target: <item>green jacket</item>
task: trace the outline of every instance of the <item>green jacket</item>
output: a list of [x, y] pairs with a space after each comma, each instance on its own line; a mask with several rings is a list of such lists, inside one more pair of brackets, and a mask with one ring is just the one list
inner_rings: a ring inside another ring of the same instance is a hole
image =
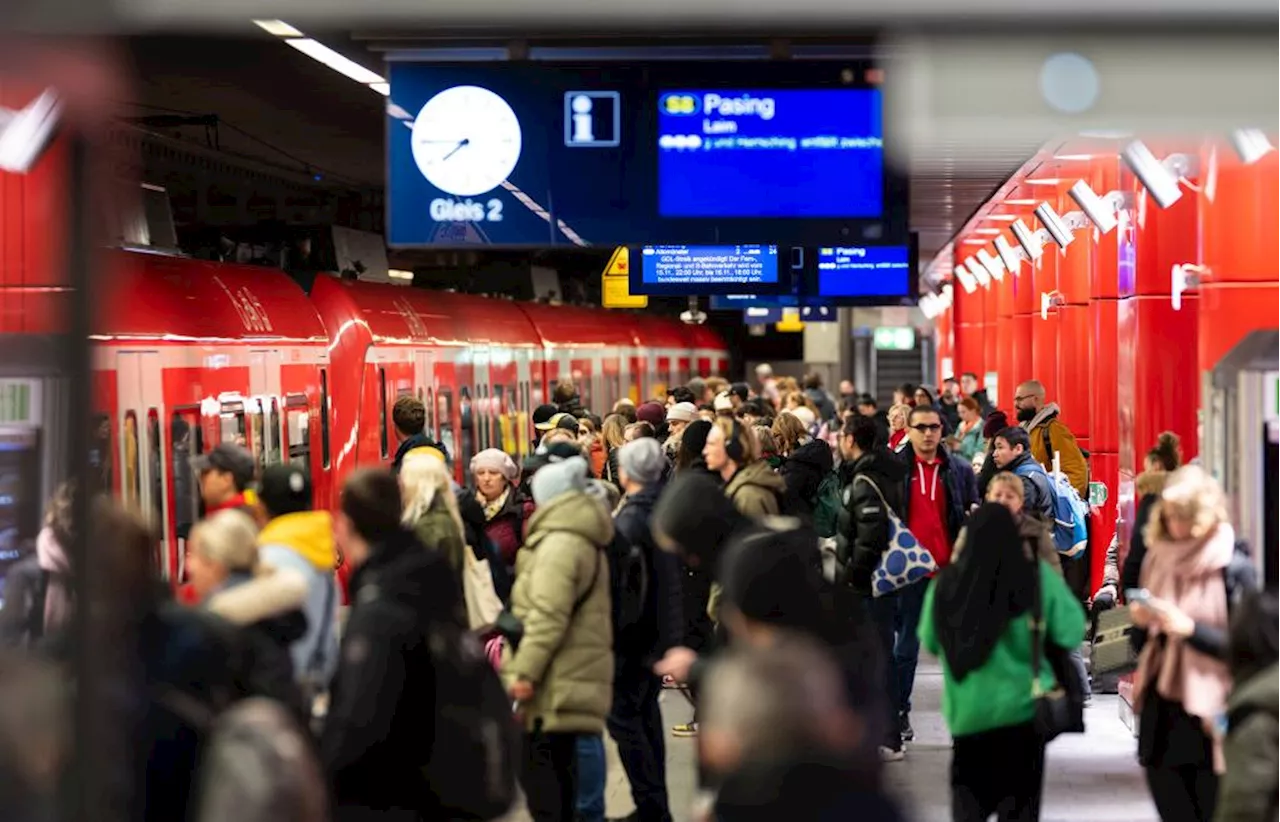
[[540, 719], [544, 732], [601, 733], [611, 704], [614, 667], [609, 565], [604, 548], [613, 537], [613, 522], [600, 503], [585, 493], [570, 491], [539, 507], [529, 521], [528, 534], [516, 558], [516, 581], [512, 590], [511, 611], [522, 623], [525, 631], [517, 653], [506, 652], [501, 674], [507, 685], [521, 678], [534, 684], [535, 697], [524, 711], [527, 730], [533, 730]]
[[437, 495], [428, 511], [413, 523], [413, 530], [425, 547], [443, 554], [455, 572], [461, 573], [463, 569], [465, 544], [464, 537], [459, 531], [457, 524], [449, 513], [446, 503]]
[[739, 512], [755, 519], [780, 513], [779, 501], [786, 489], [785, 481], [769, 467], [766, 461], [756, 461], [739, 469], [730, 480], [725, 489], [725, 494]]
[[1276, 664], [1272, 665], [1236, 686], [1228, 701], [1229, 730], [1224, 745], [1226, 772], [1222, 779], [1214, 818], [1216, 822], [1274, 822], [1277, 818], [1278, 773], [1280, 766], [1278, 751], [1280, 744], [1280, 725], [1277, 714], [1280, 701], [1280, 673]]
[[[931, 583], [925, 597], [918, 633], [922, 647], [941, 658], [944, 680], [942, 712], [952, 736], [961, 736], [1031, 722], [1035, 712], [1032, 689], [1030, 613], [1021, 615], [1010, 622], [985, 664], [957, 683], [954, 679], [934, 629], [934, 587]], [[1042, 560], [1039, 565], [1045, 638], [1064, 648], [1076, 648], [1085, 634], [1085, 612], [1061, 576]], [[1047, 660], [1042, 660], [1040, 679], [1043, 688], [1048, 691], [1057, 683]]]

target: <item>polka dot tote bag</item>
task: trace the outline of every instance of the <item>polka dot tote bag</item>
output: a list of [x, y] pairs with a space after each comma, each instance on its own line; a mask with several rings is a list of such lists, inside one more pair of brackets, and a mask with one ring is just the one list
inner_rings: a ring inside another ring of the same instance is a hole
[[887, 516], [889, 528], [888, 545], [871, 577], [873, 596], [880, 597], [898, 590], [924, 578], [938, 569], [936, 561], [929, 551], [920, 543], [888, 504], [876, 483], [863, 474], [855, 478], [855, 482], [862, 481], [870, 485], [878, 496]]

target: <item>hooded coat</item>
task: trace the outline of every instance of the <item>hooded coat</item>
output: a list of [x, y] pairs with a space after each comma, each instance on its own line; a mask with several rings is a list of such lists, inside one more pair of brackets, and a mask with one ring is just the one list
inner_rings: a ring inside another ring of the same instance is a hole
[[1277, 753], [1280, 736], [1280, 719], [1277, 706], [1280, 701], [1280, 674], [1275, 663], [1236, 685], [1227, 704], [1229, 730], [1224, 745], [1224, 751], [1228, 766], [1221, 782], [1214, 822], [1274, 822], [1278, 817], [1277, 796], [1280, 790], [1276, 773], [1280, 770], [1280, 757]]
[[[1073, 433], [1059, 418], [1060, 409], [1056, 403], [1049, 403], [1042, 408], [1031, 421], [1022, 423], [1022, 427], [1028, 432], [1031, 443], [1031, 456], [1048, 470], [1052, 470], [1054, 450], [1059, 453], [1061, 469], [1082, 499], [1088, 500], [1088, 465]], [[1048, 450], [1046, 440], [1052, 444], [1052, 451]]]
[[528, 525], [528, 535], [518, 554], [511, 610], [525, 628], [518, 649], [505, 651], [501, 674], [506, 685], [522, 679], [534, 685], [534, 698], [524, 709], [525, 728], [550, 733], [601, 733], [611, 704], [614, 672], [610, 575], [605, 547], [611, 542], [615, 527], [604, 507], [585, 492], [573, 491], [560, 494], [538, 508]]
[[786, 482], [763, 461], [756, 461], [740, 468], [728, 482], [725, 488], [725, 495], [741, 513], [754, 518], [779, 514], [781, 509], [781, 501], [787, 489]]
[[845, 508], [840, 517], [838, 531], [843, 537], [840, 558], [849, 570], [849, 582], [856, 591], [866, 595], [872, 593], [871, 577], [888, 547], [889, 531], [889, 519], [880, 498], [873, 487], [865, 481], [856, 481], [860, 475], [874, 483], [884, 496], [884, 500], [896, 513], [901, 510], [902, 484], [907, 471], [906, 466], [883, 447], [863, 454], [853, 462], [849, 474], [850, 485], [844, 491]]
[[834, 462], [830, 447], [824, 440], [812, 439], [798, 447], [783, 461], [779, 474], [784, 482], [788, 513], [807, 518], [812, 516], [819, 488], [822, 482], [834, 469]]
[[282, 572], [295, 572], [306, 581], [306, 596], [301, 608], [306, 620], [305, 632], [289, 647], [295, 676], [327, 682], [336, 670], [338, 659], [338, 638], [335, 623], [340, 594], [334, 573], [337, 557], [333, 539], [331, 514], [323, 511], [307, 511], [282, 515], [270, 520], [258, 535], [260, 561]]

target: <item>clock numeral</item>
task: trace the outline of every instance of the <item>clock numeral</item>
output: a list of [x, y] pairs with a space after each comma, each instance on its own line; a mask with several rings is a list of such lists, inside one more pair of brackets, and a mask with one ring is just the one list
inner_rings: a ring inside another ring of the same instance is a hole
[[492, 222], [497, 222], [502, 221], [502, 216], [503, 204], [500, 199], [495, 198], [489, 200], [487, 204], [488, 210], [487, 221]]

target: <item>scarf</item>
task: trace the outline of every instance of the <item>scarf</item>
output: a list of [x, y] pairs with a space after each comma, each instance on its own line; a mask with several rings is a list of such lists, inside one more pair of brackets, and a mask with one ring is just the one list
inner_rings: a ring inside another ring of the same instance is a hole
[[477, 491], [476, 496], [477, 501], [481, 504], [486, 522], [493, 520], [503, 509], [511, 492], [509, 485], [498, 497], [491, 501], [487, 501], [481, 493]]
[[[1196, 622], [1225, 628], [1229, 621], [1227, 592], [1223, 573], [1234, 553], [1235, 534], [1230, 524], [1221, 523], [1208, 535], [1199, 539], [1172, 541], [1160, 525], [1161, 513], [1157, 504], [1151, 515], [1156, 539], [1148, 538], [1148, 548], [1141, 572], [1141, 583], [1153, 596], [1172, 603]], [[1222, 774], [1224, 767], [1221, 736], [1216, 729], [1217, 718], [1225, 711], [1231, 680], [1226, 663], [1192, 649], [1184, 639], [1167, 637], [1161, 642], [1159, 627], [1152, 626], [1140, 657], [1134, 692], [1135, 709], [1141, 710], [1147, 692], [1153, 686], [1162, 698], [1181, 705], [1187, 713], [1200, 719], [1207, 735], [1213, 742], [1215, 771]]]
[[966, 529], [966, 549], [938, 573], [935, 580], [934, 627], [952, 675], [958, 683], [973, 671], [982, 667], [1014, 618], [1031, 610], [1039, 562], [1028, 559], [1018, 526], [1010, 512], [1000, 504], [984, 503], [972, 516]]
[[38, 564], [41, 570], [48, 574], [44, 611], [44, 633], [48, 634], [56, 631], [69, 621], [72, 607], [70, 587], [70, 565], [62, 545], [60, 545], [51, 528], [45, 526], [38, 535], [36, 545]]

